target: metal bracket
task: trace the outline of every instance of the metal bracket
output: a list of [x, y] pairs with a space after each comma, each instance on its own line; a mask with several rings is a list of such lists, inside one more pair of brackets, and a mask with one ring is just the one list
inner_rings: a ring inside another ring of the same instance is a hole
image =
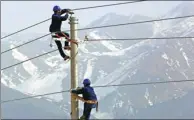
[[71, 16], [75, 13], [71, 10], [68, 12], [70, 15]]

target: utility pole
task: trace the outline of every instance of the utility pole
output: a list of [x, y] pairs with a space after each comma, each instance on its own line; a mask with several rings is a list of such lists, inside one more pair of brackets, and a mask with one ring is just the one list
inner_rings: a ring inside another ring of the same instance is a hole
[[[71, 66], [71, 89], [77, 88], [78, 86], [78, 78], [77, 63], [77, 56], [78, 52], [77, 48], [78, 46], [74, 43], [71, 42], [70, 45], [71, 43], [71, 50], [70, 54], [71, 58], [71, 64], [70, 62]], [[69, 20], [70, 28], [70, 36], [71, 40], [77, 40], [77, 29], [78, 19], [75, 18], [77, 17], [73, 17], [71, 13], [71, 15]], [[71, 93], [71, 119], [79, 119], [79, 115], [78, 100], [76, 98], [75, 99]]]

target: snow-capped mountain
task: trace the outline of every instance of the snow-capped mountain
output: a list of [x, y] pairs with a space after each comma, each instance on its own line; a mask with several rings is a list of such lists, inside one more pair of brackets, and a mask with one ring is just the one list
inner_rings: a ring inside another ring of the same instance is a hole
[[[194, 117], [194, 110], [192, 104], [191, 106], [191, 101], [193, 101], [194, 99], [194, 95], [193, 97], [194, 92], [193, 90], [191, 91], [189, 91], [186, 95], [181, 98], [177, 99], [176, 98], [169, 101], [164, 102], [153, 106], [148, 106], [150, 107], [140, 110], [142, 111], [138, 113], [135, 118], [138, 119], [171, 119], [177, 119], [175, 118], [184, 119], [193, 119]], [[133, 116], [129, 117], [132, 118], [133, 118]], [[167, 108], [169, 109], [166, 109]]]
[[[146, 23], [142, 24], [128, 24], [130, 25], [111, 27], [94, 29], [99, 32], [101, 37], [103, 36], [107, 36], [111, 39], [112, 38], [118, 38], [116, 39], [123, 38], [131, 38], [146, 37], [150, 37], [153, 33], [153, 23]], [[104, 26], [108, 25], [112, 25], [126, 23], [131, 23], [139, 21], [144, 21], [152, 19], [155, 19], [146, 16], [138, 15], [139, 14], [135, 15], [131, 14], [130, 16], [119, 15], [115, 13], [109, 13], [96, 20], [87, 26], [86, 27]], [[128, 47], [133, 44], [139, 42], [139, 41], [135, 40], [137, 41], [122, 41], [118, 42], [125, 48]], [[79, 36], [83, 38], [84, 38], [83, 34], [84, 35], [90, 32], [95, 31], [93, 30], [83, 30], [79, 32]]]
[[[194, 14], [193, 10], [194, 11], [193, 5], [194, 5], [194, 3], [193, 3], [190, 1], [183, 1], [185, 2], [181, 2], [180, 5], [176, 6], [175, 8], [168, 12], [169, 13], [163, 16], [160, 17], [163, 18], [171, 18], [175, 17], [186, 16], [192, 15]], [[172, 26], [170, 25], [175, 25], [181, 23], [184, 18], [182, 19], [178, 19], [171, 21], [172, 20], [167, 21], [163, 22], [165, 21], [161, 21], [160, 23], [164, 23], [162, 26], [163, 29], [170, 29], [168, 28]]]
[[[190, 79], [194, 79], [194, 49], [194, 39], [159, 40], [151, 40], [147, 39], [142, 41], [101, 41], [85, 42], [79, 45], [78, 64], [79, 85], [81, 86], [82, 79], [87, 77], [91, 79], [93, 85], [106, 85], [128, 83], [180, 80]], [[149, 107], [176, 99], [180, 99], [189, 91], [194, 89], [194, 83], [188, 82], [183, 83], [176, 83], [152, 85], [130, 86], [99, 88], [95, 88], [99, 101], [100, 112], [92, 115], [98, 118], [137, 118], [139, 114]], [[25, 94], [30, 95], [42, 94], [51, 92], [55, 92], [63, 90], [68, 90], [70, 87], [70, 73], [69, 62], [64, 63], [57, 51], [14, 67], [1, 71], [1, 83], [6, 86], [20, 91]], [[167, 21], [125, 26], [109, 28], [97, 29], [79, 32], [79, 38], [82, 40], [86, 32], [90, 38], [94, 39], [113, 38], [129, 38], [152, 37], [188, 36], [193, 36], [194, 32], [194, 18], [180, 19], [179, 22], [175, 24], [171, 24]], [[1, 68], [14, 64], [43, 53], [55, 49], [49, 48], [50, 36], [25, 46], [18, 48], [6, 53], [2, 54], [1, 58]], [[145, 16], [135, 15], [127, 16], [123, 16], [112, 13], [110, 13], [95, 21], [86, 27], [88, 27], [111, 24], [115, 24], [153, 19]], [[66, 110], [63, 111], [67, 114], [70, 110], [70, 97], [68, 93], [59, 94], [46, 96], [43, 98], [48, 98], [52, 102], [56, 102]], [[178, 11], [173, 10], [168, 13], [167, 16], [173, 15], [174, 13], [187, 15], [188, 10], [192, 9], [190, 3], [185, 4], [184, 2], [174, 9], [180, 8]], [[9, 38], [9, 41], [3, 41], [1, 46], [3, 50], [8, 49], [15, 46], [10, 42], [13, 38]], [[174, 117], [179, 116], [178, 112]], [[185, 118], [184, 113], [181, 118]], [[82, 102], [79, 107], [82, 108]]]
[[[67, 114], [65, 114], [56, 104], [58, 103], [52, 103], [46, 100], [45, 98], [41, 99], [35, 98], [30, 99], [24, 100], [11, 102], [9, 103], [5, 103], [1, 104], [1, 114], [2, 114], [1, 118], [4, 119], [24, 119], [28, 118], [37, 119], [58, 119], [67, 118]], [[14, 99], [18, 97], [22, 98], [24, 97], [28, 97], [28, 96], [21, 93], [20, 92], [13, 89], [11, 89], [1, 84], [1, 101], [7, 100], [10, 99]]]

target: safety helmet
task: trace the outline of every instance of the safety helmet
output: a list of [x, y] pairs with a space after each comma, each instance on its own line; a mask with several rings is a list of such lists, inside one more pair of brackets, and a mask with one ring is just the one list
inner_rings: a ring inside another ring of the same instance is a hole
[[54, 12], [59, 11], [62, 9], [57, 5], [56, 4], [53, 8], [53, 10]]
[[89, 79], [87, 77], [85, 80], [84, 78], [83, 84], [86, 85], [90, 85], [91, 83]]

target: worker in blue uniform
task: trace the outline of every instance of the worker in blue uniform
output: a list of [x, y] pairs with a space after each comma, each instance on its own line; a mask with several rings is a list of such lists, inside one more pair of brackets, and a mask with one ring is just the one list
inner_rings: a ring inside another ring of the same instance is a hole
[[[69, 38], [69, 34], [65, 32], [62, 32], [61, 29], [62, 21], [66, 21], [68, 19], [69, 15], [68, 12], [69, 14], [70, 9], [62, 9], [58, 6], [57, 5], [53, 7], [53, 10], [54, 14], [52, 15], [52, 19], [51, 24], [49, 30], [51, 33], [55, 33], [55, 37], [61, 38], [59, 37], [65, 37], [67, 39]], [[55, 39], [55, 42], [58, 48], [60, 54], [63, 59], [65, 60], [69, 59], [69, 56], [66, 55], [63, 50], [62, 46], [61, 41], [56, 41]], [[64, 49], [70, 50], [69, 42], [67, 41], [65, 41], [65, 44]], [[66, 13], [65, 16], [60, 16], [65, 13]]]
[[82, 120], [89, 120], [92, 108], [96, 108], [97, 111], [98, 107], [97, 97], [93, 88], [93, 87], [90, 86], [91, 83], [89, 79], [84, 79], [83, 83], [84, 87], [76, 89], [77, 90], [71, 90], [71, 93], [77, 94], [81, 94], [83, 95], [83, 99], [86, 101], [90, 101], [94, 102], [92, 103], [85, 102], [84, 104], [84, 108], [83, 115], [79, 118]]

